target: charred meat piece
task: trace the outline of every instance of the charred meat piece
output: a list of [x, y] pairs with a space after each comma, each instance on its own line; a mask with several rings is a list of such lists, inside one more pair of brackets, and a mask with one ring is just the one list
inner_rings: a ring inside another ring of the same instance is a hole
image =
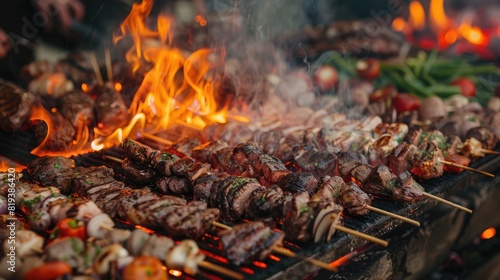
[[204, 201], [208, 203], [210, 201], [210, 197], [212, 192], [212, 187], [228, 177], [229, 174], [215, 170], [210, 170], [199, 177], [193, 184], [193, 200], [200, 200]]
[[59, 104], [58, 103], [59, 110], [61, 113], [75, 128], [80, 127], [83, 125], [89, 125], [93, 123], [94, 119], [94, 114], [93, 110], [94, 106], [94, 101], [92, 97], [81, 91], [76, 90], [68, 93], [62, 97], [58, 100]]
[[324, 176], [318, 184], [319, 188], [317, 192], [313, 195], [310, 200], [314, 202], [331, 202], [336, 201], [337, 197], [342, 186], [344, 182], [341, 177], [335, 176]]
[[421, 134], [421, 137], [419, 143], [429, 142], [433, 142], [439, 149], [444, 150], [447, 148], [448, 144], [445, 137], [441, 131], [437, 130], [429, 130], [431, 131], [426, 131]]
[[96, 88], [97, 94], [96, 92], [97, 97], [95, 101], [96, 119], [99, 125], [98, 126], [103, 135], [108, 135], [115, 131], [116, 129], [124, 126], [127, 124], [128, 118], [127, 107], [122, 98], [119, 92], [115, 91], [114, 86], [110, 84], [106, 84], [105, 86], [99, 87]]
[[191, 192], [191, 187], [187, 179], [183, 177], [175, 176], [170, 176], [166, 177], [162, 177], [157, 180], [156, 179], [155, 185], [157, 189], [164, 193], [185, 194], [187, 194]]
[[[149, 164], [152, 160], [159, 152], [155, 150], [148, 146], [131, 139], [127, 138], [119, 145], [125, 152], [127, 156], [137, 163], [145, 165]], [[160, 171], [161, 174], [161, 170]]]
[[247, 216], [251, 218], [269, 217], [270, 215], [274, 217], [281, 217], [283, 212], [283, 192], [281, 188], [277, 186], [272, 186], [272, 187], [257, 193], [254, 195], [250, 203], [246, 212]]
[[397, 147], [398, 143], [392, 135], [388, 134], [384, 134], [379, 137], [369, 148], [369, 156], [370, 164], [375, 167], [379, 165], [388, 165], [390, 156], [395, 148]]
[[301, 192], [299, 193], [286, 193], [284, 197], [284, 203], [282, 216], [287, 218], [290, 217], [290, 219], [296, 219], [300, 213], [300, 209], [306, 205], [310, 200], [310, 196], [308, 192]]
[[403, 142], [395, 148], [389, 160], [389, 166], [391, 170], [394, 174], [400, 174], [404, 172], [413, 168], [413, 159], [418, 150], [417, 146], [407, 142]]
[[105, 184], [114, 182], [115, 180], [113, 177], [114, 174], [113, 169], [102, 166], [97, 167], [88, 167], [93, 171], [82, 174], [74, 174], [72, 182], [72, 192], [85, 196], [87, 195], [87, 191], [92, 188], [98, 186]]
[[281, 133], [275, 130], [269, 130], [271, 131], [267, 131], [256, 133], [254, 137], [254, 140], [259, 146], [263, 151], [263, 152], [268, 154], [273, 155], [278, 151], [280, 144], [280, 142], [283, 136]]
[[216, 220], [219, 216], [219, 210], [213, 208], [207, 209], [207, 203], [200, 201], [194, 201], [182, 206], [176, 206], [167, 208], [163, 211], [159, 211], [160, 215], [156, 214], [157, 216], [161, 216], [164, 220], [164, 224], [163, 228], [170, 233], [173, 237], [178, 238], [184, 237], [195, 238], [201, 237], [210, 227], [212, 222]]
[[414, 175], [423, 179], [427, 179], [434, 178], [438, 177], [442, 175], [444, 170], [444, 164], [441, 162], [445, 159], [441, 151], [434, 142], [424, 142], [419, 146], [419, 150], [415, 154], [412, 161], [413, 168], [409, 171]]
[[211, 161], [214, 165], [213, 167], [226, 172], [232, 175], [238, 175], [242, 174], [245, 170], [243, 166], [239, 164], [236, 163], [232, 158], [233, 153], [233, 149], [229, 147], [218, 150], [212, 155], [212, 159]]
[[255, 173], [252, 177], [263, 178], [259, 176], [262, 176], [268, 184], [262, 184], [267, 186], [278, 183], [283, 177], [291, 173], [281, 161], [267, 154], [260, 154], [256, 160], [251, 162], [249, 166], [249, 174], [252, 175], [250, 171], [252, 168]]
[[484, 127], [477, 127], [469, 130], [466, 134], [466, 139], [470, 138], [474, 138], [481, 142], [482, 146], [482, 148], [488, 150], [492, 150], [496, 147], [497, 141], [497, 139], [494, 133], [488, 129]]
[[346, 152], [339, 152], [337, 155], [337, 161], [338, 175], [343, 178], [355, 167], [360, 164], [368, 164], [368, 162], [364, 156], [358, 153], [348, 151]]
[[196, 163], [195, 159], [194, 159], [190, 157], [184, 157], [175, 162], [171, 167], [173, 174], [180, 176], [185, 176], [190, 168], [194, 166]]
[[161, 152], [159, 153], [154, 153], [154, 155], [151, 160], [151, 166], [152, 166], [161, 174], [167, 176], [173, 176], [172, 167], [180, 158], [177, 155], [166, 152]]
[[239, 265], [250, 262], [254, 260], [264, 260], [271, 252], [273, 247], [276, 246], [281, 245], [284, 235], [282, 232], [275, 232], [260, 222], [251, 222], [237, 225], [231, 229], [220, 232], [219, 236], [225, 256], [229, 259], [230, 262], [236, 265]]
[[315, 193], [318, 187], [318, 181], [311, 173], [305, 172], [297, 172], [293, 173], [290, 173], [285, 176], [279, 181], [279, 185], [283, 190], [295, 193], [296, 192], [302, 192], [306, 191], [310, 194]]
[[374, 131], [375, 135], [377, 135], [380, 137], [385, 134], [388, 134], [392, 136], [396, 142], [400, 142], [407, 135], [409, 131], [409, 129], [407, 125], [403, 123], [380, 123], [375, 127]]
[[74, 160], [61, 157], [43, 156], [32, 161], [28, 166], [28, 170], [35, 180], [41, 184], [45, 186], [50, 186], [52, 183], [52, 179], [59, 173], [65, 170], [74, 168], [75, 164]]
[[15, 85], [0, 79], [0, 114], [1, 118], [0, 123], [0, 128], [5, 131], [11, 131], [20, 129], [30, 119], [32, 105], [36, 100], [35, 95]]
[[374, 168], [371, 166], [367, 164], [359, 164], [349, 172], [349, 174], [343, 179], [347, 182], [354, 182], [359, 185], [361, 185], [365, 184], [372, 172]]
[[47, 151], [62, 151], [67, 149], [71, 144], [74, 139], [75, 133], [75, 129], [68, 120], [66, 120], [59, 112], [51, 113], [47, 113], [50, 118], [52, 125], [53, 130], [51, 130], [49, 134], [47, 123], [44, 121], [40, 121], [35, 124], [34, 127], [36, 137], [38, 138], [40, 142], [45, 141], [44, 148]]
[[384, 165], [380, 165], [374, 169], [372, 173], [367, 181], [363, 186], [363, 190], [368, 193], [377, 196], [390, 199], [393, 198], [393, 192], [395, 188], [401, 188], [402, 183], [397, 176], [392, 173], [388, 167]]
[[348, 182], [343, 184], [337, 197], [337, 202], [345, 208], [346, 208], [351, 215], [363, 215], [369, 212], [366, 206], [371, 205], [371, 200], [369, 196], [363, 191], [359, 187], [359, 186], [352, 182]]
[[154, 182], [158, 175], [154, 170], [146, 166], [132, 162], [129, 158], [125, 158], [122, 162], [122, 167], [126, 177], [132, 181], [136, 184], [141, 185], [145, 185]]
[[444, 152], [443, 150], [443, 154], [450, 155], [451, 155], [459, 153], [460, 150], [463, 145], [463, 143], [459, 136], [450, 134], [447, 135], [450, 135], [446, 137], [446, 141], [448, 145], [447, 149]]
[[317, 151], [314, 147], [310, 146], [303, 146], [295, 149], [294, 150], [293, 156], [295, 164], [303, 171], [310, 172], [317, 178], [327, 175], [333, 175], [334, 170], [336, 166], [336, 159], [335, 155], [326, 151]]
[[190, 156], [192, 155], [192, 151], [193, 149], [201, 144], [200, 140], [197, 138], [191, 138], [185, 137], [174, 143], [170, 148], [170, 149], [185, 156]]
[[221, 140], [214, 140], [216, 141], [211, 141], [193, 148], [192, 150], [192, 154], [191, 156], [197, 160], [205, 163], [207, 162], [212, 164], [212, 162], [210, 162], [212, 154], [219, 150], [229, 147], [227, 143]]
[[94, 169], [89, 168], [85, 168], [79, 166], [72, 169], [68, 169], [64, 170], [61, 172], [57, 173], [55, 177], [53, 177], [52, 181], [52, 185], [60, 189], [63, 193], [68, 194], [72, 193], [73, 183], [72, 184], [73, 180], [74, 177], [83, 175], [89, 173], [94, 172]]
[[116, 217], [116, 213], [119, 202], [122, 196], [127, 196], [130, 190], [125, 188], [124, 183], [119, 181], [115, 181], [110, 183], [98, 186], [87, 190], [87, 198], [95, 202], [97, 206], [112, 217]]
[[408, 171], [399, 174], [399, 179], [402, 183], [401, 187], [393, 189], [393, 199], [397, 201], [403, 201], [413, 203], [425, 199], [425, 196], [423, 194], [424, 190], [423, 187], [416, 182]]
[[277, 150], [273, 155], [275, 156], [284, 162], [288, 164], [288, 162], [293, 161], [293, 154], [295, 149], [301, 146], [301, 143], [295, 140], [288, 137], [282, 140], [279, 145]]
[[409, 130], [405, 138], [404, 137], [404, 142], [406, 142], [414, 145], [417, 146], [420, 144], [421, 135], [423, 131], [423, 130], [420, 126], [414, 125], [412, 125]]
[[261, 154], [263, 154], [263, 151], [257, 146], [253, 144], [247, 143], [240, 143], [234, 148], [233, 153], [231, 157], [234, 162], [242, 166], [246, 169], [248, 169], [248, 165], [252, 162], [256, 161]]

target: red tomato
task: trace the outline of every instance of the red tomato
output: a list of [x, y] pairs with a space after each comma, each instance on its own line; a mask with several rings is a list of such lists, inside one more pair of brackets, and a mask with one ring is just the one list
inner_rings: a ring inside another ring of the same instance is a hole
[[420, 105], [420, 100], [416, 97], [410, 94], [406, 93], [401, 93], [403, 94], [399, 94], [394, 97], [393, 102], [395, 108], [398, 113], [404, 112], [411, 111], [418, 109]]
[[[470, 162], [470, 159], [462, 155], [457, 154], [453, 154], [446, 157], [445, 160], [453, 163], [465, 166], [468, 166]], [[464, 169], [461, 168], [456, 166], [449, 165], [445, 165], [443, 170], [453, 173], [461, 173]]]
[[473, 81], [468, 78], [464, 77], [461, 77], [451, 83], [451, 85], [459, 86], [461, 89], [461, 94], [467, 97], [474, 97], [476, 94], [476, 87]]
[[332, 66], [328, 65], [324, 65], [319, 68], [313, 75], [313, 80], [316, 85], [323, 91], [328, 91], [334, 88], [338, 81], [338, 73], [336, 69]]
[[53, 280], [58, 278], [64, 275], [71, 274], [72, 269], [69, 265], [64, 262], [59, 261], [57, 262], [52, 262], [46, 263], [42, 265], [31, 269], [25, 274], [23, 279], [28, 280], [36, 279], [39, 280]]
[[57, 238], [72, 237], [81, 238], [79, 239], [85, 240], [87, 236], [86, 233], [86, 229], [84, 224], [83, 221], [78, 221], [74, 219], [70, 218], [65, 218], [58, 223], [54, 229], [51, 235], [52, 240], [53, 239]]
[[367, 59], [361, 60], [357, 62], [356, 66], [356, 70], [359, 76], [367, 80], [373, 80], [377, 78], [380, 74], [380, 64], [377, 59], [369, 58]]
[[149, 256], [140, 256], [135, 258], [132, 262], [125, 267], [123, 277], [124, 280], [167, 280], [168, 278], [167, 274], [163, 269], [162, 264], [157, 258]]

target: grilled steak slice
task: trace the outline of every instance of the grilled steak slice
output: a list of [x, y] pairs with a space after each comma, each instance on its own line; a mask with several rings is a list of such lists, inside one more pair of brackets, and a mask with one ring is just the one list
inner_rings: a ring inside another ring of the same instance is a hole
[[418, 146], [420, 143], [421, 135], [423, 131], [423, 130], [420, 126], [414, 125], [409, 128], [409, 131], [403, 141], [416, 146]]
[[423, 192], [425, 191], [423, 187], [417, 183], [408, 171], [399, 174], [398, 178], [402, 183], [401, 188], [393, 188], [393, 199], [397, 201], [403, 201], [413, 203], [425, 199]]
[[336, 201], [337, 197], [344, 182], [340, 177], [336, 176], [330, 177], [332, 176], [324, 176], [318, 184], [319, 186], [318, 191], [311, 197], [311, 201], [320, 202], [332, 202]]
[[318, 181], [311, 173], [305, 172], [298, 172], [292, 173], [290, 172], [279, 181], [279, 185], [283, 190], [291, 192], [301, 192], [306, 191], [310, 194], [315, 193], [318, 187]]
[[271, 130], [269, 131], [265, 131], [257, 133], [254, 136], [254, 140], [259, 146], [261, 148], [263, 152], [268, 154], [273, 155], [278, 151], [280, 144], [280, 142], [283, 136], [281, 133], [275, 130]]
[[100, 131], [105, 135], [109, 135], [118, 128], [126, 125], [128, 120], [127, 107], [122, 98], [120, 93], [115, 90], [112, 85], [106, 84], [107, 85], [96, 89], [99, 92], [95, 101], [96, 118], [98, 123], [103, 124], [99, 126]]
[[282, 162], [268, 154], [262, 154], [254, 161], [252, 161], [249, 167], [252, 167], [252, 169], [248, 168], [254, 171], [257, 176], [263, 176], [267, 182], [271, 184], [275, 184], [279, 182], [282, 178], [291, 173]]
[[89, 125], [93, 123], [94, 119], [94, 114], [93, 110], [94, 106], [94, 101], [91, 96], [79, 90], [75, 90], [65, 94], [58, 100], [59, 104], [59, 110], [64, 117], [76, 128], [82, 125]]
[[180, 159], [177, 155], [165, 152], [159, 152], [161, 153], [156, 153], [151, 160], [151, 166], [152, 166], [161, 174], [167, 176], [171, 176], [173, 175], [172, 168], [173, 164], [179, 160]]
[[62, 193], [66, 194], [70, 194], [72, 190], [72, 181], [73, 177], [90, 172], [93, 172], [93, 170], [86, 168], [78, 166], [78, 167], [71, 169], [67, 169], [57, 173], [55, 177], [53, 177], [52, 181], [52, 185], [60, 189]]
[[158, 175], [154, 170], [146, 166], [136, 163], [132, 162], [129, 158], [125, 158], [122, 162], [122, 167], [126, 177], [131, 180], [136, 184], [141, 185], [145, 185], [154, 182]]
[[290, 219], [296, 219], [300, 213], [300, 209], [307, 205], [310, 199], [308, 192], [303, 192], [299, 193], [294, 193], [290, 195], [285, 195], [284, 200], [284, 205], [283, 210], [282, 217], [290, 217]]
[[211, 165], [207, 163], [203, 163], [197, 162], [192, 166], [191, 166], [185, 174], [185, 178], [187, 179], [190, 184], [192, 184], [201, 176], [210, 170], [211, 170]]
[[120, 195], [120, 199], [117, 205], [116, 212], [117, 216], [123, 219], [127, 219], [127, 211], [136, 205], [139, 205], [145, 202], [154, 200], [158, 196], [147, 189], [141, 189], [139, 190], [133, 190], [125, 191]]
[[172, 176], [168, 177], [162, 177], [157, 180], [156, 179], [155, 185], [157, 189], [164, 193], [185, 194], [189, 193], [191, 192], [191, 188], [186, 178], [181, 177], [177, 176]]
[[361, 185], [365, 184], [373, 170], [373, 167], [367, 164], [360, 164], [355, 167], [349, 173], [344, 179], [347, 183], [348, 182], [350, 181], [355, 182], [359, 185]]
[[366, 206], [371, 205], [371, 200], [369, 196], [359, 188], [359, 186], [352, 182], [348, 182], [343, 184], [337, 197], [337, 202], [345, 208], [346, 208], [351, 215], [363, 215], [369, 212]]
[[185, 137], [174, 143], [170, 148], [170, 150], [174, 150], [177, 154], [181, 154], [185, 156], [191, 156], [193, 148], [197, 147], [201, 144], [200, 140], [197, 138], [191, 138]]
[[394, 174], [400, 174], [408, 170], [412, 169], [413, 165], [412, 161], [418, 149], [416, 146], [407, 142], [402, 142], [393, 152], [390, 158], [389, 162], [389, 166], [391, 170]]
[[250, 162], [256, 161], [261, 154], [263, 154], [263, 151], [257, 146], [253, 144], [247, 143], [240, 143], [234, 148], [233, 152], [232, 157], [231, 157], [234, 162], [242, 166], [246, 169], [248, 169], [248, 166]]
[[246, 212], [247, 216], [252, 219], [271, 216], [281, 218], [283, 211], [283, 192], [281, 188], [277, 186], [273, 186], [257, 193], [253, 196], [251, 201]]
[[221, 149], [229, 147], [228, 146], [228, 145], [225, 141], [219, 140], [214, 140], [216, 141], [211, 141], [193, 148], [192, 150], [192, 154], [191, 156], [197, 160], [205, 163], [207, 162], [212, 164], [211, 159], [212, 154]]
[[239, 265], [250, 262], [256, 259], [261, 260], [265, 259], [270, 253], [273, 247], [281, 244], [284, 236], [284, 234], [280, 232], [275, 232], [261, 222], [251, 222], [237, 225], [231, 229], [220, 232], [219, 235], [224, 254], [230, 262], [236, 265]]
[[28, 166], [28, 170], [35, 180], [41, 184], [45, 186], [50, 186], [52, 183], [52, 179], [59, 173], [65, 170], [75, 168], [75, 163], [72, 159], [68, 159], [63, 157], [59, 157], [43, 156], [32, 161]]
[[128, 158], [130, 158], [134, 161], [140, 164], [146, 165], [150, 163], [155, 156], [159, 152], [155, 150], [148, 146], [131, 139], [127, 138], [119, 145], [125, 152]]
[[242, 165], [238, 164], [232, 159], [233, 149], [229, 147], [218, 150], [214, 153], [211, 161], [213, 165], [213, 167], [218, 169], [219, 170], [224, 171], [232, 175], [238, 175], [242, 174], [245, 170]]
[[190, 168], [194, 166], [196, 162], [195, 159], [194, 159], [190, 157], [184, 157], [175, 162], [172, 166], [172, 170], [173, 174], [184, 177], [186, 175]]
[[114, 174], [113, 169], [102, 166], [96, 167], [89, 167], [92, 171], [87, 172], [83, 174], [79, 174], [73, 177], [72, 184], [72, 191], [82, 195], [86, 195], [86, 191], [91, 188], [97, 186], [113, 182], [116, 180], [113, 177]]
[[336, 159], [335, 155], [326, 151], [319, 151], [315, 148], [311, 146], [303, 146], [295, 149], [294, 152], [294, 161], [299, 168], [303, 171], [310, 172], [317, 178], [328, 175], [333, 175], [333, 172], [336, 166]]
[[199, 238], [203, 236], [208, 230], [211, 226], [213, 222], [219, 218], [220, 213], [219, 209], [213, 208], [209, 208], [202, 211], [198, 211], [193, 213], [178, 225], [176, 226], [169, 226], [169, 231], [174, 238]]
[[204, 201], [208, 203], [210, 200], [210, 196], [212, 192], [212, 187], [229, 176], [229, 174], [215, 170], [211, 170], [201, 175], [194, 183], [193, 190], [193, 200], [200, 200]]
[[368, 162], [364, 156], [358, 153], [348, 151], [346, 152], [339, 152], [337, 155], [337, 161], [338, 175], [343, 178], [355, 167], [360, 164], [368, 164]]

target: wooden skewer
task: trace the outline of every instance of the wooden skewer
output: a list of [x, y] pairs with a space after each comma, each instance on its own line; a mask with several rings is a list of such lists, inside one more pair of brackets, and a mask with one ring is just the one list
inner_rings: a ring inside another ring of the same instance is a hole
[[335, 229], [342, 232], [353, 235], [360, 238], [367, 240], [380, 245], [386, 247], [388, 246], [388, 242], [384, 240], [378, 238], [349, 228], [339, 225], [335, 225]]
[[[337, 268], [335, 267], [330, 266], [327, 263], [311, 258], [304, 257], [306, 258], [302, 258], [312, 264], [325, 269], [333, 272], [337, 272]], [[273, 252], [289, 257], [294, 258], [300, 257], [300, 256], [293, 252], [280, 247], [274, 246], [272, 249]], [[215, 221], [211, 224], [222, 229], [229, 230], [233, 228], [231, 227], [226, 225]]]
[[222, 275], [224, 275], [233, 279], [244, 279], [244, 276], [240, 273], [231, 270], [209, 262], [207, 261], [203, 261], [197, 264], [199, 265], [197, 266], [219, 273]]
[[472, 210], [444, 199], [428, 193], [427, 192], [423, 192], [423, 195], [436, 200], [445, 204], [449, 205], [466, 212], [469, 213], [473, 213], [473, 211]]
[[500, 155], [500, 152], [490, 150], [484, 149], [481, 148], [480, 151], [486, 154]]
[[395, 214], [396, 213], [389, 212], [385, 210], [368, 205], [367, 208], [369, 210], [375, 212], [392, 217], [393, 218], [406, 222], [416, 226], [420, 226], [420, 223], [417, 221], [410, 219], [406, 217]]
[[105, 59], [107, 74], [107, 80], [110, 82], [114, 81], [113, 80], [112, 63], [111, 60], [110, 50], [107, 46], [105, 49]]
[[440, 160], [439, 162], [444, 164], [460, 168], [467, 170], [485, 175], [491, 177], [495, 178], [495, 175], [481, 170], [476, 169], [466, 166], [458, 164], [448, 161], [444, 160]]
[[146, 133], [143, 133], [142, 136], [144, 138], [152, 140], [158, 143], [163, 144], [169, 146], [173, 144], [174, 143], [170, 141], [154, 135]]
[[103, 85], [104, 84], [103, 80], [99, 67], [96, 56], [94, 52], [91, 52], [89, 55], [91, 64], [96, 75], [97, 80], [99, 85]]
[[31, 248], [32, 251], [36, 253], [41, 254], [43, 253], [43, 250], [39, 248]]
[[118, 163], [120, 164], [124, 161], [122, 159], [111, 156], [104, 155], [106, 156], [103, 157]]

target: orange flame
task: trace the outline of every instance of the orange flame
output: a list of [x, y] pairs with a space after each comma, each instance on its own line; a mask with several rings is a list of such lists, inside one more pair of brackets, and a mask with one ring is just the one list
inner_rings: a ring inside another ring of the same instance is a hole
[[431, 22], [436, 31], [441, 32], [447, 28], [448, 26], [448, 19], [445, 12], [444, 7], [444, 0], [431, 0], [429, 13], [429, 17]]
[[480, 28], [472, 26], [471, 27], [471, 22], [470, 18], [468, 18], [464, 20], [458, 28], [458, 31], [462, 36], [464, 38], [471, 43], [475, 45], [483, 45], [487, 44], [487, 39]]
[[157, 30], [150, 29], [146, 24], [146, 20], [151, 11], [153, 0], [145, 0], [140, 4], [134, 4], [132, 10], [120, 27], [121, 34], [114, 37], [115, 42], [129, 34], [135, 43], [126, 54], [126, 58], [135, 73], [142, 67], [148, 66], [149, 71], [144, 74], [144, 78], [136, 93], [128, 111], [132, 118], [126, 127], [118, 129], [112, 134], [108, 136], [99, 133], [99, 128], [95, 128], [96, 138], [91, 145], [94, 151], [117, 144], [132, 133], [140, 133], [144, 132], [153, 133], [166, 129], [175, 122], [198, 129], [214, 123], [225, 123], [228, 116], [228, 104], [219, 104], [216, 100], [216, 95], [222, 80], [222, 67], [225, 55], [224, 51], [219, 51], [208, 49], [200, 49], [189, 55], [179, 49], [172, 47], [173, 38], [172, 31], [174, 23], [172, 19], [162, 15], [157, 18]]
[[[47, 111], [42, 106], [38, 105], [33, 107], [30, 119], [31, 121], [40, 120], [46, 123], [47, 127], [47, 134], [41, 144], [31, 151], [31, 153], [40, 156], [46, 155], [61, 156], [69, 156], [76, 155], [82, 152], [89, 151], [91, 150], [87, 146], [89, 135], [89, 131], [87, 126], [82, 121], [75, 130], [76, 133], [73, 142], [67, 143], [66, 149], [57, 151], [49, 147], [52, 145], [51, 140], [51, 136], [56, 132], [65, 133], [61, 131], [63, 124], [59, 122], [55, 122], [52, 120], [56, 117]], [[57, 113], [56, 109], [53, 113]]]
[[0, 157], [0, 172], [6, 172], [10, 169], [12, 168], [17, 172], [22, 172], [25, 167], [25, 166], [18, 164], [10, 160], [3, 157]]
[[409, 21], [412, 26], [417, 30], [422, 30], [425, 26], [425, 12], [423, 7], [421, 3], [417, 1], [412, 1], [410, 4], [409, 8], [410, 12], [410, 16]]

